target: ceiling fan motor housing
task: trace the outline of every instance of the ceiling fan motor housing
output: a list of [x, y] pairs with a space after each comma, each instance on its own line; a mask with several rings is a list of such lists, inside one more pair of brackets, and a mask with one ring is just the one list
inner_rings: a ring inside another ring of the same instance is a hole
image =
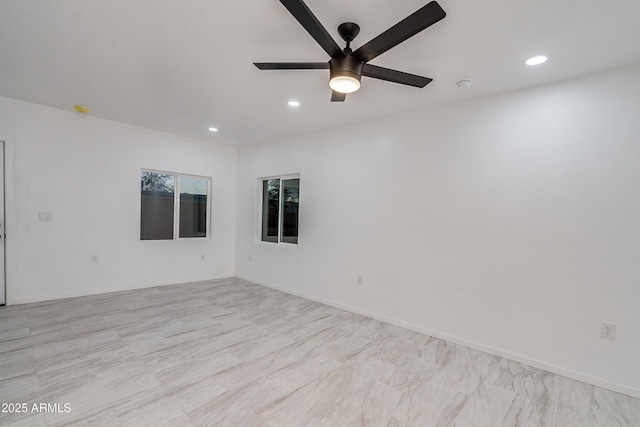
[[348, 55], [332, 58], [330, 61], [330, 79], [338, 77], [350, 77], [360, 81], [361, 79], [363, 64], [364, 64], [362, 60], [353, 55]]

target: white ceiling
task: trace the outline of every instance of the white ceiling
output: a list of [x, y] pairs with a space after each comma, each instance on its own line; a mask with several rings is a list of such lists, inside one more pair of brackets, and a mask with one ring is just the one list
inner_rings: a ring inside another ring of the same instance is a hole
[[[94, 116], [235, 146], [257, 143], [467, 98], [521, 88], [613, 68], [640, 63], [640, 0], [438, 0], [448, 17], [373, 60], [373, 64], [434, 78], [423, 90], [363, 77], [362, 88], [343, 103], [329, 103], [328, 70], [259, 71], [252, 62], [299, 61], [329, 61], [327, 55], [277, 0], [108, 0], [0, 0], [0, 95], [69, 110], [76, 104], [87, 105]], [[428, 0], [305, 0], [309, 7], [342, 47], [336, 28], [343, 21], [359, 23], [362, 31], [351, 47], [358, 47], [426, 4]], [[536, 53], [549, 53], [551, 60], [536, 68], [525, 67], [523, 60]], [[465, 90], [455, 87], [459, 79], [472, 79], [473, 87]], [[303, 104], [297, 110], [286, 104], [292, 98]], [[213, 125], [222, 131], [216, 135], [207, 130]]]

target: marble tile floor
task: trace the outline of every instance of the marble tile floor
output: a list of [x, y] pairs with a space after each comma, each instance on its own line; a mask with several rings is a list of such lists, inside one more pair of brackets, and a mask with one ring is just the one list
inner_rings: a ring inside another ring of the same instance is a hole
[[[0, 413], [0, 425], [14, 426], [67, 425], [144, 426], [319, 426], [430, 426], [477, 427], [500, 426], [640, 426], [640, 400], [622, 395], [508, 360], [234, 278], [203, 283], [177, 285], [0, 308], [0, 403], [27, 403], [26, 413]], [[34, 403], [59, 404], [46, 410], [32, 411]]]

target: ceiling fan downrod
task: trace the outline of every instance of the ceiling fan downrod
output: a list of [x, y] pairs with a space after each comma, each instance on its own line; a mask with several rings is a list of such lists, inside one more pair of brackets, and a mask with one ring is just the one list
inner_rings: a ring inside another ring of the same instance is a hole
[[346, 46], [344, 50], [345, 55], [348, 55], [352, 53], [352, 48], [351, 50], [350, 44], [357, 36], [359, 34], [360, 28], [358, 25], [352, 22], [347, 22], [339, 25], [338, 30], [340, 36], [346, 42]]

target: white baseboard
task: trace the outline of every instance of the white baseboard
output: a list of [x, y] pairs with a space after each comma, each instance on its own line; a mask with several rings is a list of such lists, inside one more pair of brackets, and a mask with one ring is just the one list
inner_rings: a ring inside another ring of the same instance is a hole
[[313, 301], [395, 325], [410, 330], [461, 345], [524, 364], [556, 374], [616, 392], [640, 399], [640, 390], [604, 379], [592, 376], [554, 365], [496, 348], [491, 347], [454, 336], [431, 330], [412, 324], [335, 302], [280, 287], [255, 279], [236, 274], [238, 278], [260, 285]]
[[16, 305], [56, 300], [79, 297], [112, 293], [142, 289], [182, 284], [190, 284], [203, 282], [207, 282], [232, 278], [233, 276], [224, 277], [188, 279], [180, 281], [171, 281], [148, 283], [125, 286], [118, 286], [106, 288], [96, 288], [88, 290], [67, 291], [31, 296], [27, 298], [16, 298], [6, 305]]

